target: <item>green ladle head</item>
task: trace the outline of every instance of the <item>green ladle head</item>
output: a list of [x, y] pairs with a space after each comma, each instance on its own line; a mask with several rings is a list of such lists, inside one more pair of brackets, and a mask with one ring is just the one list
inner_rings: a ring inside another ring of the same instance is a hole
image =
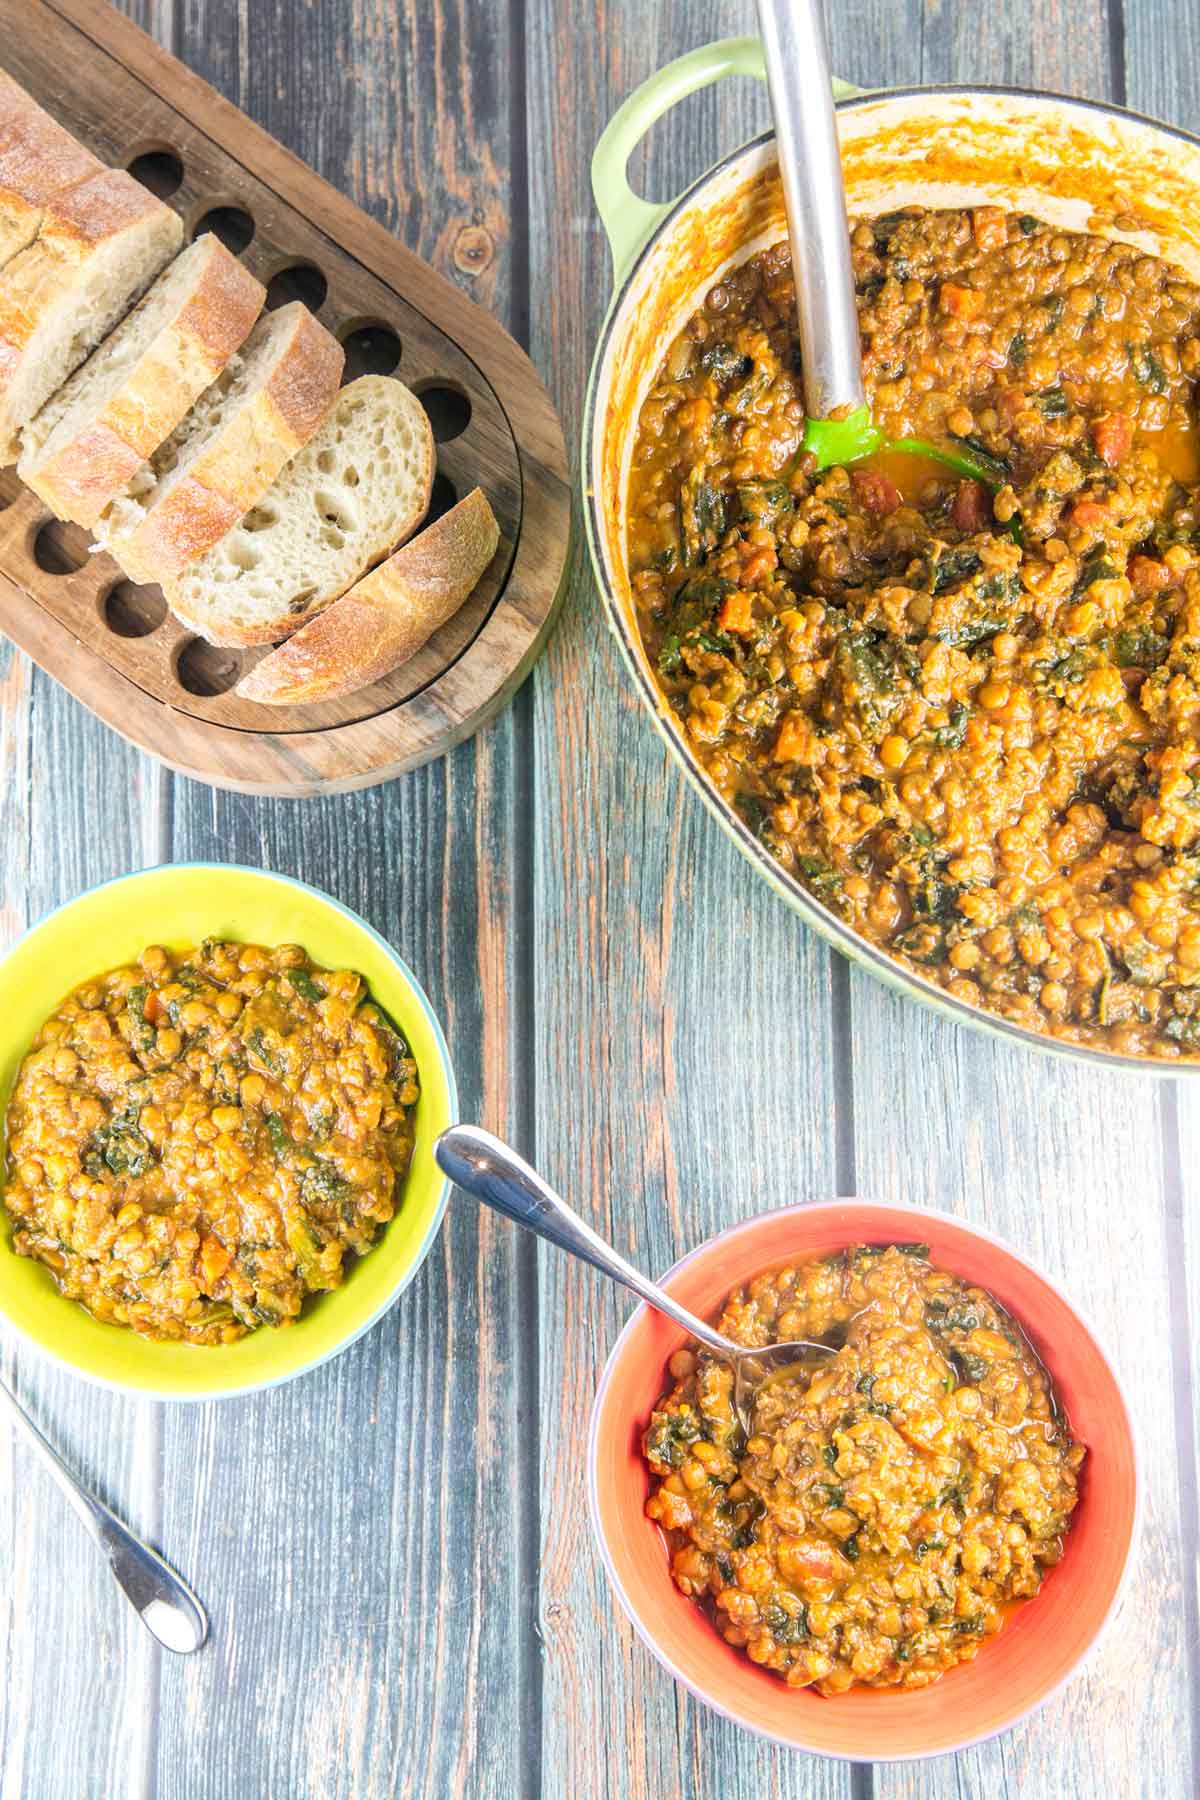
[[837, 420], [807, 418], [802, 450], [814, 456], [819, 470], [837, 466], [849, 466], [881, 451], [898, 451], [921, 456], [946, 467], [963, 476], [979, 480], [994, 491], [1002, 487], [1009, 476], [1000, 461], [977, 449], [947, 449], [920, 438], [887, 439], [874, 423], [869, 408], [864, 406]]

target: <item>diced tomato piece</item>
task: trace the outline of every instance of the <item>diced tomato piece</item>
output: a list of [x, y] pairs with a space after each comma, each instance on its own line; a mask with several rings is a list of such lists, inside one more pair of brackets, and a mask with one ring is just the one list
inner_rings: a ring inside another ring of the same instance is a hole
[[824, 1540], [786, 1535], [777, 1540], [777, 1553], [780, 1569], [786, 1581], [803, 1589], [810, 1586], [824, 1587], [848, 1579], [851, 1573], [851, 1565], [839, 1551]]
[[971, 217], [975, 244], [981, 251], [988, 251], [1002, 247], [1007, 242], [1007, 227], [1004, 211], [999, 207], [986, 206], [973, 209]]
[[741, 589], [736, 589], [727, 596], [718, 613], [716, 621], [718, 628], [723, 632], [746, 633], [753, 629], [752, 597], [750, 593]]
[[944, 314], [966, 320], [978, 318], [984, 309], [985, 295], [981, 291], [943, 280], [939, 293], [939, 309]]
[[1171, 578], [1170, 571], [1162, 561], [1157, 558], [1144, 555], [1135, 555], [1129, 560], [1127, 573], [1135, 594], [1140, 598], [1148, 597], [1168, 586]]
[[877, 471], [855, 468], [851, 473], [851, 480], [865, 508], [870, 512], [880, 515], [887, 515], [898, 509], [902, 503], [900, 491], [888, 477]]
[[966, 534], [977, 532], [984, 526], [990, 514], [990, 502], [987, 491], [980, 482], [968, 479], [960, 481], [951, 510], [951, 519], [956, 528]]
[[1127, 416], [1119, 412], [1113, 412], [1098, 418], [1090, 428], [1097, 453], [1108, 466], [1115, 468], [1128, 453], [1132, 445], [1133, 431], [1132, 424]]
[[1107, 507], [1099, 503], [1088, 499], [1080, 499], [1073, 504], [1069, 516], [1071, 524], [1081, 527], [1098, 527], [1103, 525], [1108, 517]]
[[765, 544], [749, 547], [744, 556], [741, 571], [741, 584], [746, 587], [752, 587], [778, 566], [778, 556], [774, 544]]
[[996, 409], [1006, 429], [1010, 428], [1019, 414], [1027, 410], [1029, 405], [1028, 398], [1022, 389], [1009, 387], [1003, 390], [998, 396], [996, 402]]

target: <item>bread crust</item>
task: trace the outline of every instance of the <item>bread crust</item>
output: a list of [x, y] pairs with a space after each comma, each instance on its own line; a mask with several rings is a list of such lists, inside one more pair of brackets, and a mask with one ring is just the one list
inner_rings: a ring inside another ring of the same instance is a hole
[[265, 289], [214, 235], [199, 240], [202, 250], [192, 284], [178, 311], [144, 349], [100, 414], [93, 417], [47, 457], [22, 456], [17, 471], [57, 515], [91, 529], [105, 508], [174, 429], [197, 397], [217, 378], [250, 331], [266, 300]]
[[237, 686], [238, 697], [269, 705], [303, 704], [344, 695], [372, 684], [410, 659], [469, 597], [493, 559], [500, 541], [499, 527], [485, 495], [478, 487], [255, 666]]
[[80, 182], [102, 172], [104, 165], [50, 116], [15, 81], [0, 70], [0, 268], [36, 238], [44, 208], [59, 195]]
[[134, 582], [167, 582], [220, 540], [260, 500], [282, 468], [312, 436], [336, 394], [344, 362], [343, 346], [298, 301], [281, 310], [292, 315], [289, 338], [267, 380], [239, 407], [189, 469], [145, 515], [131, 532], [106, 537], [106, 545]]
[[[177, 248], [183, 236], [179, 218], [124, 171], [104, 170], [61, 193], [42, 213], [36, 239], [0, 272], [0, 457], [10, 461], [17, 449], [16, 432], [27, 420], [14, 415], [11, 385], [35, 347], [33, 341], [48, 311], [71, 296], [77, 284], [86, 279], [89, 261], [96, 252], [128, 232], [138, 234], [153, 228], [161, 255], [147, 263], [143, 288]], [[92, 346], [84, 341], [82, 355]]]

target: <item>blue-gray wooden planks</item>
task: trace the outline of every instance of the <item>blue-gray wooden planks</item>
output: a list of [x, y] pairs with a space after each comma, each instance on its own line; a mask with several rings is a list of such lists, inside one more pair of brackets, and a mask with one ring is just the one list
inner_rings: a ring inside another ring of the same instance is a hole
[[[303, 804], [228, 797], [158, 774], [19, 658], [0, 647], [0, 932], [5, 942], [42, 910], [106, 875], [162, 857], [242, 860], [305, 876], [364, 913], [409, 959], [448, 1027], [465, 1114], [513, 1136], [624, 1251], [658, 1271], [719, 1226], [766, 1204], [839, 1192], [930, 1200], [1004, 1233], [1065, 1280], [1116, 1352], [1143, 1432], [1149, 1507], [1139, 1572], [1120, 1621], [1087, 1674], [1019, 1730], [954, 1760], [860, 1770], [773, 1751], [696, 1706], [654, 1664], [614, 1607], [589, 1536], [581, 1475], [590, 1393], [628, 1305], [591, 1273], [523, 1242], [460, 1196], [421, 1275], [382, 1324], [329, 1367], [283, 1390], [214, 1407], [160, 1408], [86, 1390], [0, 1338], [0, 1366], [80, 1470], [193, 1577], [213, 1612], [213, 1644], [188, 1663], [157, 1654], [23, 1449], [0, 1430], [0, 1800], [327, 1800], [675, 1800], [819, 1800], [1190, 1796], [1199, 1785], [1195, 1345], [1200, 1274], [1200, 1094], [1067, 1067], [954, 1028], [851, 971], [759, 886], [665, 759], [610, 646], [580, 552], [561, 626], [515, 706], [446, 761], [368, 794]], [[128, 0], [127, 8], [203, 75], [502, 316], [532, 348], [574, 438], [609, 271], [586, 180], [594, 139], [621, 97], [674, 53], [754, 24], [747, 0]], [[835, 68], [862, 85], [953, 80], [1025, 83], [1114, 98], [1187, 125], [1197, 85], [1196, 19], [1182, 0], [1056, 0], [1027, 11], [935, 0], [847, 0], [830, 10]], [[762, 91], [741, 81], [698, 97], [657, 126], [633, 173], [663, 198], [767, 119]]]

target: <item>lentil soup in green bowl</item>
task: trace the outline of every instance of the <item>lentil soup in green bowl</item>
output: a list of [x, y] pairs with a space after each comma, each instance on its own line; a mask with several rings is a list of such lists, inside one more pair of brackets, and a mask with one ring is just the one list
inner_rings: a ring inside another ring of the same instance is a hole
[[437, 1233], [449, 1191], [432, 1158], [433, 1140], [457, 1116], [454, 1077], [438, 1020], [410, 970], [376, 931], [334, 899], [292, 878], [233, 865], [191, 864], [148, 869], [91, 889], [33, 926], [0, 963], [0, 1011], [6, 1020], [0, 1074], [6, 1142], [0, 1208], [0, 1317], [40, 1351], [97, 1384], [165, 1399], [206, 1400], [275, 1385], [325, 1362], [372, 1326], [414, 1276]]

